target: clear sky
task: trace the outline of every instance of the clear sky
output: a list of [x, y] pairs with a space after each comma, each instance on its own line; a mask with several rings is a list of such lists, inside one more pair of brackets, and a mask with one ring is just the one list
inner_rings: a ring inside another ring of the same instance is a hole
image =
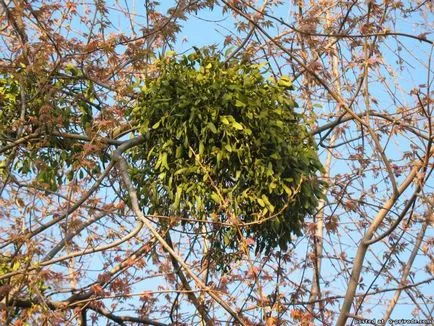
[[[385, 61], [393, 63], [389, 68], [389, 73], [394, 76], [397, 88], [388, 90], [383, 87], [377, 87], [376, 82], [372, 82], [372, 93], [378, 103], [375, 108], [379, 111], [395, 112], [399, 106], [412, 106], [415, 99], [408, 95], [409, 91], [413, 88], [426, 83], [427, 75], [427, 59], [430, 48], [422, 45], [416, 40], [402, 38], [399, 47], [392, 37], [382, 49]], [[186, 22], [182, 22], [183, 28], [173, 49], [180, 54], [190, 50], [192, 46], [200, 47], [216, 44], [218, 49], [222, 49], [225, 36], [231, 33], [234, 28], [234, 20], [232, 16], [227, 14], [223, 15], [218, 7], [213, 11], [202, 11], [196, 16], [192, 16]], [[408, 139], [403, 138], [398, 141], [392, 142], [387, 145], [386, 152], [391, 158], [399, 158], [404, 150], [408, 150], [410, 143]], [[400, 307], [394, 310], [392, 318], [410, 318], [414, 306], [403, 291]], [[336, 268], [337, 263], [332, 260], [323, 260], [323, 266], [324, 280], [332, 280], [336, 278], [336, 274], [341, 272], [342, 267]], [[394, 27], [396, 31], [409, 32], [417, 34], [424, 26], [417, 26], [410, 20], [400, 19]], [[352, 233], [340, 233], [341, 243], [349, 243], [352, 250], [363, 234], [354, 225]], [[332, 162], [331, 176], [347, 172], [352, 173], [353, 166], [342, 160]], [[344, 295], [347, 284], [340, 277], [337, 283], [330, 282], [330, 289], [323, 285], [323, 290], [330, 290], [334, 293]], [[375, 253], [381, 259], [385, 258], [381, 252], [387, 248], [380, 243], [374, 246], [366, 261], [375, 261]], [[287, 21], [291, 21], [290, 11], [292, 5], [284, 5], [274, 14], [278, 17], [284, 17]], [[377, 304], [377, 297], [372, 308], [372, 312], [365, 316], [380, 318], [384, 312], [384, 306]], [[307, 241], [302, 238], [297, 243], [296, 250], [301, 258], [305, 256]], [[303, 278], [310, 278], [309, 271], [305, 274], [301, 271], [292, 274], [291, 278], [298, 283]], [[366, 289], [374, 279], [372, 271], [363, 273], [363, 281]], [[123, 18], [113, 17], [112, 22], [119, 24], [121, 30], [128, 23]], [[364, 186], [377, 184], [377, 180], [372, 176], [364, 179]], [[333, 245], [325, 244], [325, 255], [335, 255]], [[374, 281], [374, 288], [386, 287], [386, 284], [381, 284], [382, 279]], [[167, 8], [172, 6], [173, 2], [163, 0], [161, 8]], [[347, 259], [351, 261], [355, 255], [355, 251], [347, 251]], [[422, 266], [425, 260], [419, 257], [415, 262], [414, 266]], [[424, 293], [434, 293], [434, 287], [427, 285]], [[334, 110], [325, 100], [322, 104], [325, 110]], [[419, 55], [413, 56], [413, 50], [416, 46], [421, 51]], [[413, 277], [414, 282], [422, 281], [417, 272]], [[385, 302], [394, 293], [390, 292], [383, 295]], [[404, 263], [410, 252], [406, 251], [401, 257]], [[144, 284], [144, 288], [155, 287], [155, 283]], [[326, 242], [335, 240], [326, 233]], [[335, 214], [351, 214], [340, 209]], [[378, 71], [379, 76], [385, 74], [384, 68]], [[325, 160], [326, 151], [322, 150], [321, 157]], [[434, 236], [432, 228], [428, 232], [427, 236]], [[406, 176], [404, 174], [397, 180], [401, 180]], [[401, 70], [399, 61], [403, 59]], [[397, 94], [397, 96], [391, 96], [391, 92]], [[377, 209], [371, 209], [373, 215]], [[369, 305], [369, 297], [365, 301]], [[343, 224], [350, 222], [342, 220]], [[361, 103], [360, 110], [364, 109]], [[349, 123], [347, 128], [351, 128]], [[383, 198], [379, 198], [380, 203]]]
[[[392, 89], [385, 89], [380, 82], [373, 80], [370, 86], [377, 103], [373, 107], [380, 112], [396, 112], [400, 106], [414, 106], [415, 98], [407, 94], [411, 89], [427, 83], [428, 56], [431, 48], [414, 39], [399, 38], [399, 44], [393, 37], [381, 49], [386, 61], [391, 63], [376, 72], [379, 77], [388, 73], [394, 81]], [[345, 226], [336, 234], [325, 233], [325, 256], [333, 256], [343, 249], [347, 260], [324, 259], [322, 268], [323, 274], [322, 280], [323, 291], [330, 291], [337, 295], [344, 295], [347, 284], [340, 273], [347, 268], [351, 269], [351, 262], [355, 254], [355, 245], [360, 241], [364, 229], [355, 223], [358, 215], [340, 208], [334, 213]], [[193, 46], [200, 47], [215, 44], [220, 51], [226, 36], [234, 32], [234, 19], [229, 13], [223, 14], [217, 6], [213, 11], [205, 10], [189, 17], [187, 21], [181, 23], [182, 30], [172, 48], [178, 53], [189, 52]], [[362, 292], [374, 281], [373, 289], [388, 287], [383, 278], [374, 280], [374, 275], [385, 258], [383, 254], [387, 248], [386, 243], [381, 242], [372, 247], [372, 252], [369, 252], [364, 267], [370, 271], [363, 271], [363, 283], [365, 287], [357, 292]], [[382, 139], [387, 154], [392, 160], [400, 158], [403, 152], [411, 149], [411, 143], [420, 144], [420, 140], [397, 137], [392, 142]], [[340, 174], [354, 173], [354, 164], [345, 158], [351, 151], [342, 150], [341, 157], [334, 160], [331, 166], [331, 176], [338, 179]], [[130, 23], [123, 14], [113, 11], [106, 17], [113, 25], [107, 29], [114, 33], [130, 29]], [[371, 171], [363, 179], [363, 187], [379, 184], [379, 197], [369, 199], [379, 204], [384, 201], [382, 194], [388, 191], [390, 186], [380, 182]], [[395, 309], [392, 318], [409, 318], [414, 307], [411, 301], [403, 291], [399, 307]], [[426, 26], [416, 26], [411, 20], [399, 18], [393, 30], [417, 34]], [[311, 278], [311, 268], [305, 270], [301, 268], [295, 271], [287, 272], [291, 281], [297, 284]], [[275, 16], [285, 18], [286, 22], [291, 22], [291, 14], [294, 9], [288, 0], [274, 12]], [[145, 19], [142, 1], [126, 1], [130, 9], [138, 13], [133, 20], [144, 23]], [[426, 258], [421, 255], [415, 260], [416, 272], [412, 277], [413, 282], [421, 281], [426, 277], [426, 273], [422, 273]], [[164, 279], [153, 278], [135, 285], [137, 289], [145, 291], [158, 289], [160, 280], [164, 285]], [[380, 318], [384, 312], [384, 305], [378, 305], [378, 297], [374, 298], [370, 312], [366, 317]], [[307, 238], [301, 237], [296, 242], [295, 251], [298, 257], [305, 257], [308, 247]], [[91, 261], [87, 267], [93, 270], [88, 276], [96, 276], [106, 260], [100, 255], [98, 260]], [[317, 98], [322, 107], [318, 109], [318, 114], [335, 111], [334, 104], [327, 99]], [[401, 263], [405, 263], [409, 255], [410, 247], [400, 257], [402, 261], [385, 268], [396, 268]], [[367, 157], [373, 160], [378, 158], [368, 156], [373, 150], [361, 140], [355, 140], [353, 145], [367, 146]], [[345, 125], [349, 139], [351, 134], [356, 134], [353, 121]], [[162, 0], [160, 8], [164, 10], [173, 6], [175, 1]], [[355, 198], [360, 199], [360, 191], [355, 186], [349, 190]], [[434, 293], [434, 288], [431, 284], [422, 287], [425, 293]], [[117, 7], [119, 2], [115, 0], [105, 1], [109, 7]], [[77, 20], [72, 26], [73, 30], [80, 31], [81, 23]], [[434, 237], [434, 232], [432, 227], [427, 230], [427, 237]], [[327, 151], [320, 148], [321, 157], [324, 162]], [[393, 295], [393, 291], [384, 294], [384, 302]], [[373, 216], [378, 208], [365, 208]], [[357, 103], [359, 111], [365, 110], [363, 103]], [[427, 14], [427, 21], [434, 21], [433, 14]], [[276, 29], [270, 28], [270, 32], [277, 33], [280, 28], [277, 23]], [[406, 171], [397, 179], [401, 182], [406, 175]], [[272, 292], [273, 284], [265, 290]], [[371, 304], [369, 298], [366, 298], [367, 307]], [[325, 119], [321, 119], [318, 124], [326, 123]], [[371, 266], [368, 265], [368, 261], [376, 262]], [[411, 234], [403, 237], [411, 240]], [[229, 288], [235, 291], [237, 284]], [[331, 214], [332, 208], [328, 207], [327, 212]], [[333, 310], [339, 310], [336, 303]], [[113, 193], [105, 193], [109, 198]], [[306, 103], [297, 101], [302, 106]], [[83, 279], [83, 284], [90, 279]], [[182, 304], [187, 304], [185, 300]]]

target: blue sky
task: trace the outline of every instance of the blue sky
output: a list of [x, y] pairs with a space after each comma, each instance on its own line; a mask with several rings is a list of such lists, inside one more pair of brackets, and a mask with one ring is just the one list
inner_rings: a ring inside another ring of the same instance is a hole
[[[398, 60], [398, 54], [402, 55], [405, 61], [403, 70], [399, 70], [399, 65], [389, 66], [396, 70], [395, 79], [396, 83], [400, 88], [391, 89], [392, 92], [397, 91], [399, 101], [392, 101], [391, 96], [380, 87], [372, 92], [379, 102], [376, 110], [394, 112], [398, 105], [409, 106], [414, 105], [414, 99], [407, 95], [412, 88], [426, 83], [427, 73], [423, 68], [430, 48], [422, 45], [416, 40], [401, 38], [402, 45], [398, 48], [392, 38], [382, 52], [385, 61], [394, 62]], [[183, 29], [179, 34], [178, 40], [174, 45], [174, 50], [180, 54], [190, 50], [192, 46], [200, 47], [216, 44], [218, 49], [222, 49], [225, 36], [234, 29], [234, 19], [230, 14], [223, 15], [218, 7], [213, 11], [202, 11], [196, 16], [191, 16], [186, 22], [182, 22]], [[347, 259], [351, 260], [355, 254], [354, 245], [358, 243], [363, 233], [354, 226], [352, 233], [348, 234], [343, 233], [339, 234], [341, 242], [348, 245]], [[411, 312], [414, 307], [403, 291], [401, 298], [403, 304], [393, 312], [392, 318], [407, 318], [411, 316]], [[403, 137], [397, 142], [393, 142], [388, 145], [386, 151], [390, 158], [400, 157], [402, 149], [409, 150], [409, 141]], [[417, 34], [421, 27], [416, 25], [410, 20], [400, 19], [393, 30]], [[335, 269], [336, 261], [324, 259], [323, 264], [324, 279], [333, 280], [342, 268]], [[331, 175], [341, 174], [345, 172], [352, 172], [353, 167], [340, 159], [332, 163]], [[330, 290], [337, 294], [344, 294], [347, 285], [343, 278], [339, 278], [339, 283], [332, 283]], [[376, 298], [372, 307], [372, 312], [368, 317], [381, 318], [385, 307], [377, 304]], [[278, 17], [285, 17], [287, 21], [291, 20], [289, 13], [292, 5], [284, 5], [274, 14]], [[295, 249], [301, 257], [306, 253], [307, 241], [300, 239]], [[382, 258], [382, 251], [387, 248], [380, 243], [372, 247], [373, 253]], [[373, 279], [373, 273], [363, 273], [363, 282], [368, 286]], [[307, 274], [295, 273], [291, 276], [296, 282], [302, 278], [310, 278], [308, 270]], [[366, 186], [370, 184], [376, 184], [377, 180], [372, 177], [368, 177], [363, 180]], [[323, 109], [333, 111], [333, 104], [329, 106], [328, 101], [323, 101]], [[127, 23], [117, 16], [112, 22], [119, 22], [120, 28]], [[326, 245], [325, 254], [332, 254], [334, 249], [332, 245]], [[417, 259], [414, 265], [421, 266], [425, 260], [421, 257]], [[375, 261], [372, 253], [368, 253], [365, 265], [369, 261]], [[350, 216], [340, 208], [336, 213], [342, 216]], [[162, 8], [171, 7], [173, 2], [163, 2]], [[420, 52], [414, 57], [411, 52], [416, 46]], [[335, 236], [329, 237], [326, 232], [326, 241], [336, 241]], [[415, 282], [422, 280], [418, 273], [413, 276]], [[404, 262], [409, 253], [407, 252], [400, 257]], [[155, 283], [143, 284], [148, 290], [148, 286], [155, 287]], [[428, 230], [428, 236], [434, 236], [433, 230]], [[376, 281], [375, 286], [381, 287], [386, 286]], [[321, 150], [321, 158], [325, 159], [325, 151]], [[386, 300], [393, 292], [383, 295]], [[433, 287], [426, 286], [427, 294]], [[371, 86], [374, 90], [377, 86], [374, 82]], [[372, 208], [371, 213], [375, 214], [376, 210]], [[353, 123], [349, 122], [348, 130]], [[379, 190], [381, 192], [387, 190], [384, 188]], [[384, 70], [378, 72], [384, 75]], [[369, 297], [366, 301], [369, 307]], [[383, 199], [379, 197], [379, 204]], [[342, 220], [345, 224], [349, 221]], [[324, 286], [322, 290], [328, 290]], [[403, 176], [397, 180], [402, 180]]]
[[[431, 48], [422, 44], [416, 40], [401, 38], [402, 43], [399, 50], [391, 37], [391, 41], [387, 43], [389, 47], [383, 51], [385, 60], [392, 63], [398, 60], [397, 54], [401, 54], [405, 61], [403, 70], [399, 70], [399, 64], [394, 64], [389, 67], [396, 70], [395, 81], [399, 87], [390, 91], [396, 91], [399, 101], [393, 101], [390, 96], [376, 83], [372, 83], [373, 92], [379, 103], [377, 107], [378, 111], [395, 111], [398, 105], [413, 106], [415, 99], [408, 95], [411, 89], [427, 82], [427, 59]], [[199, 12], [198, 16], [191, 16], [186, 22], [182, 22], [183, 29], [179, 34], [178, 40], [174, 45], [174, 50], [179, 53], [189, 51], [192, 46], [200, 47], [217, 44], [218, 49], [222, 49], [224, 38], [229, 32], [234, 30], [234, 19], [230, 14], [223, 15], [218, 7], [212, 11], [207, 10]], [[332, 241], [326, 247], [326, 254], [334, 254], [333, 250], [340, 246], [333, 244], [337, 236], [344, 245], [348, 244], [347, 258], [351, 260], [355, 254], [354, 245], [358, 243], [363, 233], [358, 230], [358, 225], [348, 227], [353, 232], [346, 234], [342, 230], [339, 236], [326, 234], [326, 241]], [[400, 157], [401, 151], [409, 149], [409, 140], [399, 137], [397, 141], [391, 142], [386, 151], [390, 158]], [[325, 259], [323, 263], [323, 276], [327, 281], [336, 279], [343, 266], [335, 270], [335, 265], [343, 263]], [[411, 312], [414, 307], [403, 291], [403, 304], [394, 310], [393, 318], [407, 318], [411, 316]], [[395, 27], [395, 30], [417, 34], [425, 26], [417, 26], [410, 20], [400, 19]], [[353, 166], [343, 160], [337, 160], [332, 163], [331, 176], [347, 172], [352, 173]], [[127, 20], [120, 15], [112, 14], [109, 18], [113, 24], [123, 30], [128, 29], [129, 24]], [[381, 259], [386, 246], [382, 242], [372, 247], [373, 252], [368, 254], [366, 261], [375, 261], [374, 254], [378, 254]], [[341, 276], [338, 282], [331, 283], [330, 290], [337, 294], [345, 294], [346, 284]], [[302, 238], [297, 242], [296, 251], [300, 257], [304, 256], [308, 245], [306, 239]], [[377, 304], [377, 299], [374, 300], [370, 317], [381, 318], [384, 307]], [[295, 282], [310, 278], [309, 269], [305, 275], [300, 270], [290, 274], [290, 278]], [[291, 5], [285, 4], [275, 15], [290, 20], [289, 12]], [[143, 290], [157, 289], [159, 284], [154, 279], [142, 283]], [[333, 105], [326, 100], [318, 99], [323, 106], [322, 110], [334, 110]], [[364, 187], [378, 182], [372, 175], [363, 179]], [[336, 213], [342, 218], [342, 222], [349, 223], [345, 218], [351, 215], [340, 208]], [[364, 273], [364, 282], [367, 287], [373, 279], [373, 272]], [[91, 262], [91, 267], [98, 270], [104, 262], [104, 257], [98, 257], [102, 260]], [[138, 12], [144, 12], [141, 2], [129, 2], [131, 8], [136, 7]], [[426, 274], [417, 272], [414, 276], [414, 282], [422, 280]], [[415, 262], [414, 266], [423, 266], [425, 259], [422, 255]], [[172, 7], [173, 1], [160, 1], [164, 4], [160, 8]], [[425, 293], [434, 293], [433, 286], [425, 286]], [[409, 254], [408, 251], [400, 257], [405, 262]], [[347, 126], [348, 131], [355, 126], [351, 121]], [[384, 184], [379, 193], [386, 191], [388, 186]], [[77, 21], [73, 27], [80, 31], [80, 25]], [[427, 236], [434, 236], [432, 227], [428, 232]], [[325, 151], [321, 149], [321, 156], [324, 162], [325, 156]], [[382, 202], [383, 198], [374, 198], [373, 201]], [[381, 288], [385, 285], [376, 281], [376, 285]], [[384, 295], [386, 300], [393, 292]], [[375, 214], [376, 210], [371, 208], [370, 213]], [[352, 190], [357, 197], [357, 188]], [[355, 144], [363, 144], [357, 140]], [[136, 18], [143, 21], [143, 17]], [[323, 284], [323, 291], [327, 289]], [[413, 56], [414, 50], [418, 53]], [[434, 18], [429, 13], [428, 17]], [[402, 180], [405, 175], [397, 180]], [[112, 1], [113, 5], [118, 1]], [[359, 108], [363, 108], [362, 103]], [[348, 263], [346, 267], [351, 267]]]

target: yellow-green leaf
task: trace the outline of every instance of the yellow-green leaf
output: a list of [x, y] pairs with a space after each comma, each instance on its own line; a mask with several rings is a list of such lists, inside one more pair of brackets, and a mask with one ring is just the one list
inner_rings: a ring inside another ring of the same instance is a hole
[[289, 187], [283, 184], [282, 187], [284, 190], [288, 195], [289, 196], [291, 196], [293, 192], [292, 191]]
[[217, 193], [213, 192], [210, 196], [212, 200], [219, 204], [221, 203], [221, 199], [219, 195]]
[[265, 203], [264, 202], [261, 198], [257, 198], [257, 200], [258, 204], [262, 207], [265, 207]]
[[217, 133], [217, 130], [215, 126], [212, 122], [209, 122], [207, 125], [209, 129], [210, 129], [212, 133]]
[[246, 104], [243, 102], [237, 99], [235, 102], [235, 106], [238, 107], [246, 107]]
[[181, 196], [182, 194], [182, 187], [178, 186], [176, 190], [175, 199], [174, 204], [173, 205], [175, 209], [179, 208]]
[[227, 117], [226, 116], [222, 116], [221, 115], [220, 120], [223, 124], [228, 125], [229, 123], [229, 121]]
[[163, 152], [162, 155], [161, 162], [161, 166], [167, 169], [169, 169], [168, 163], [167, 160], [167, 152]]
[[237, 130], [243, 130], [243, 126], [239, 123], [235, 121], [233, 122], [232, 123], [232, 127]]
[[287, 76], [283, 76], [279, 79], [278, 84], [278, 85], [286, 88], [290, 88], [292, 86], [292, 82], [290, 78]]

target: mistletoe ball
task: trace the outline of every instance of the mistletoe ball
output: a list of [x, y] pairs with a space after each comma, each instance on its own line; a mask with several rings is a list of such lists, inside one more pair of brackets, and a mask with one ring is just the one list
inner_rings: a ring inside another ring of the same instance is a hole
[[220, 56], [204, 51], [197, 51], [178, 60], [173, 56], [160, 59], [157, 65], [158, 75], [143, 82], [141, 98], [130, 113], [130, 118], [147, 138], [144, 145], [133, 152], [130, 160], [134, 163], [133, 178], [139, 190], [141, 202], [151, 214], [168, 214], [182, 217], [184, 227], [201, 221], [216, 222], [215, 227], [218, 231], [212, 246], [222, 250], [237, 249], [242, 238], [249, 237], [254, 238], [258, 252], [279, 246], [284, 250], [291, 241], [291, 235], [300, 233], [304, 217], [314, 212], [325, 185], [318, 179], [317, 174], [322, 168], [311, 136], [301, 114], [295, 112], [296, 105], [290, 93], [293, 88], [289, 77], [282, 77], [278, 80], [267, 78], [262, 71], [262, 67], [234, 60], [225, 63]]

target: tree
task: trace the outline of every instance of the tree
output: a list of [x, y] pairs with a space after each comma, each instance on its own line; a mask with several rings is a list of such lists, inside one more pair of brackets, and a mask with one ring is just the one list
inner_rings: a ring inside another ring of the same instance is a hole
[[[282, 1], [214, 0], [159, 2], [148, 0], [143, 5], [127, 1], [61, 2], [0, 0], [1, 52], [0, 62], [0, 232], [0, 308], [2, 324], [154, 324], [300, 324], [347, 325], [366, 318], [431, 319], [433, 302], [429, 288], [434, 275], [432, 162], [432, 57], [433, 7], [430, 1], [294, 1], [289, 5]], [[181, 39], [192, 25], [196, 31], [215, 31], [215, 38], [207, 44]], [[186, 120], [182, 107], [200, 106], [195, 119]], [[253, 146], [254, 141], [276, 139], [266, 148]], [[249, 163], [249, 155], [260, 155], [263, 166]], [[244, 84], [241, 89], [227, 88], [231, 79]], [[259, 104], [250, 117], [241, 109]], [[251, 192], [243, 192], [253, 179], [258, 183]], [[273, 123], [275, 133], [267, 133]], [[199, 102], [191, 103], [194, 94]]]

